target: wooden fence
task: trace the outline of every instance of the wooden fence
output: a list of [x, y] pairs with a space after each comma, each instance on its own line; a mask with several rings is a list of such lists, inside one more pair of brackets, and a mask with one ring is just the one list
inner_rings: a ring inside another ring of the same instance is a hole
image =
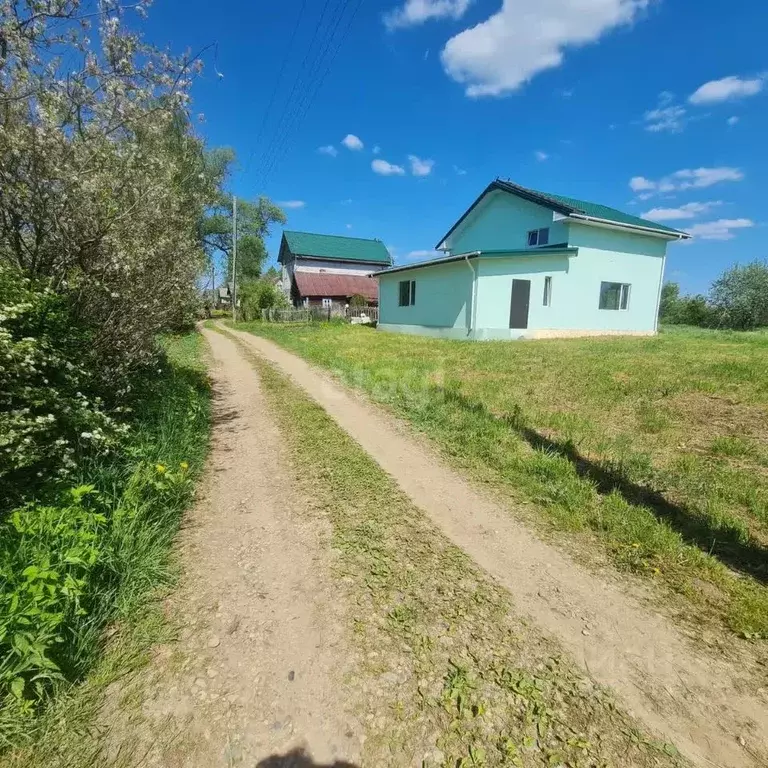
[[261, 309], [261, 319], [266, 322], [283, 323], [296, 323], [327, 322], [334, 319], [346, 320], [353, 324], [372, 324], [378, 322], [379, 312], [378, 307], [345, 307], [334, 306], [330, 307], [307, 307], [283, 309]]

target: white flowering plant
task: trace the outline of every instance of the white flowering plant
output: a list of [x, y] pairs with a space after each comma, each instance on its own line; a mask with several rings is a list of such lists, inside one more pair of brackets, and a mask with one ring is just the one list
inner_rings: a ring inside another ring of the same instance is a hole
[[7, 502], [17, 502], [42, 482], [54, 479], [66, 480], [76, 466], [78, 457], [94, 450], [105, 451], [113, 447], [126, 429], [108, 412], [102, 399], [96, 394], [98, 381], [87, 365], [90, 360], [88, 334], [72, 322], [66, 298], [39, 287], [13, 270], [0, 265], [0, 497]]

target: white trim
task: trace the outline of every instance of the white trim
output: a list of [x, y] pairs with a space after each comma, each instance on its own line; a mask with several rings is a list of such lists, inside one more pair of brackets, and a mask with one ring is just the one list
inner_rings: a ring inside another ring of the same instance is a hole
[[638, 225], [626, 224], [622, 224], [612, 221], [596, 217], [592, 217], [580, 214], [572, 213], [566, 218], [585, 225], [632, 232], [633, 231], [640, 232], [649, 236], [659, 237], [666, 240], [684, 240], [691, 239], [691, 236], [686, 233], [675, 233]]

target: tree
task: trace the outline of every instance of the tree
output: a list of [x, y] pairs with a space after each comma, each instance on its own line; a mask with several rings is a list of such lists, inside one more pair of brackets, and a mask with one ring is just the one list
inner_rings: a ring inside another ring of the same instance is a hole
[[[199, 228], [199, 236], [210, 262], [221, 252], [224, 256], [229, 280], [232, 275], [232, 196], [223, 189], [229, 179], [236, 157], [233, 149], [220, 147], [206, 154], [206, 171], [211, 181], [219, 190], [213, 203], [201, 218]], [[286, 220], [284, 212], [264, 196], [253, 202], [238, 198], [237, 203], [237, 276], [239, 281], [255, 280], [259, 277], [267, 255], [264, 238], [268, 236], [273, 224], [284, 224]]]
[[259, 319], [262, 309], [288, 307], [289, 303], [282, 290], [272, 282], [265, 279], [260, 279], [244, 282], [240, 290], [240, 297], [243, 315], [245, 320]]
[[659, 308], [659, 318], [663, 321], [672, 321], [673, 314], [679, 301], [680, 291], [679, 285], [674, 282], [665, 282], [662, 287]]
[[[201, 64], [196, 56], [175, 57], [146, 44], [122, 23], [127, 12], [116, 0], [100, 0], [95, 14], [86, 12], [79, 0], [0, 0], [0, 262], [37, 281], [43, 281], [72, 304], [74, 321], [84, 323], [93, 333], [89, 350], [105, 376], [118, 384], [131, 369], [153, 359], [157, 333], [181, 321], [196, 299], [196, 283], [205, 259], [197, 234], [197, 222], [218, 191], [206, 167], [202, 142], [193, 134], [189, 117], [189, 88]], [[98, 18], [98, 34], [89, 35], [90, 17]], [[141, 0], [132, 10], [142, 15], [146, 4]]]
[[719, 325], [736, 329], [752, 329], [768, 325], [768, 261], [755, 261], [744, 266], [736, 265], [726, 270], [712, 285], [710, 292], [710, 302]]

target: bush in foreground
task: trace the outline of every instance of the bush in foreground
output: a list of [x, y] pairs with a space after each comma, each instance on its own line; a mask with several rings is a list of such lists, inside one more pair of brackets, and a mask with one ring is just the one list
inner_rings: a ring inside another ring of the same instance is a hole
[[0, 524], [0, 748], [31, 739], [34, 732], [33, 719], [43, 705], [60, 687], [81, 679], [95, 661], [103, 645], [105, 628], [109, 623], [130, 618], [146, 602], [147, 594], [168, 582], [167, 555], [183, 511], [193, 492], [192, 479], [200, 467], [206, 451], [209, 420], [209, 392], [198, 354], [199, 337], [192, 335], [171, 341], [159, 369], [139, 383], [142, 391], [130, 420], [130, 429], [111, 452], [83, 456], [64, 482], [38, 489], [37, 495], [3, 515]]

